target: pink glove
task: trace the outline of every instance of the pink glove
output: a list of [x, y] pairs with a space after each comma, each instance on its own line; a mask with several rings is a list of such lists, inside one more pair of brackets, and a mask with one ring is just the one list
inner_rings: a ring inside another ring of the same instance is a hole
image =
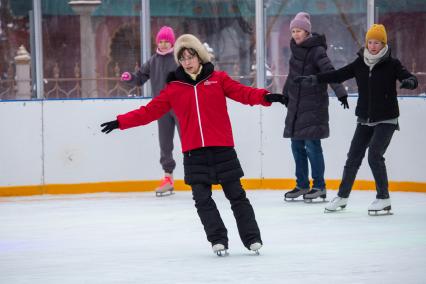
[[125, 72], [121, 74], [121, 81], [130, 81], [132, 80], [132, 76], [131, 73], [127, 72]]

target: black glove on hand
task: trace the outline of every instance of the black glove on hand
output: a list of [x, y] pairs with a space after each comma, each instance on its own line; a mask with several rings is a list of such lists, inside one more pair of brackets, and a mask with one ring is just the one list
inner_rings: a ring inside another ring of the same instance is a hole
[[411, 77], [409, 78], [403, 79], [401, 82], [400, 89], [409, 89], [411, 90], [416, 88], [417, 86], [417, 80]]
[[287, 106], [288, 102], [288, 97], [284, 96], [281, 94], [272, 93], [270, 94], [265, 95], [265, 99], [266, 101], [271, 103], [275, 102], [279, 102]]
[[344, 109], [349, 109], [349, 105], [347, 99], [348, 96], [342, 96], [344, 97], [340, 97], [337, 99], [341, 102], [341, 106], [342, 105]]
[[309, 75], [307, 76], [297, 76], [294, 78], [294, 82], [297, 83], [305, 84], [310, 85], [314, 85], [318, 84], [318, 80], [316, 75]]
[[119, 125], [118, 120], [113, 120], [115, 121], [106, 122], [100, 125], [100, 126], [104, 128], [101, 131], [106, 134], [107, 134], [114, 130], [115, 129], [119, 128]]

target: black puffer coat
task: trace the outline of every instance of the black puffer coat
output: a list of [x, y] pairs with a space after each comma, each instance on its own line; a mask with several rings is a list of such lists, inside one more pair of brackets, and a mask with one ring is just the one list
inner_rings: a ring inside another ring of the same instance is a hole
[[364, 47], [358, 53], [358, 58], [354, 61], [346, 66], [338, 70], [317, 75], [318, 82], [342, 82], [351, 78], [355, 77], [358, 88], [358, 99], [355, 114], [359, 117], [366, 121], [373, 122], [382, 121], [399, 117], [399, 111], [396, 87], [396, 80], [402, 81], [403, 79], [412, 78], [415, 80], [417, 88], [417, 78], [405, 69], [397, 58], [391, 58], [391, 52], [389, 47], [388, 51], [376, 65], [372, 68], [371, 73], [369, 68], [364, 62], [363, 56], [364, 52]]
[[[283, 95], [288, 96], [289, 100], [287, 114], [285, 121], [284, 137], [298, 139], [320, 139], [329, 137], [329, 120], [328, 107], [329, 103], [326, 83], [310, 86], [298, 84], [293, 81], [296, 76], [307, 75], [313, 75], [322, 72], [335, 70], [326, 53], [327, 46], [325, 36], [314, 33], [298, 46], [292, 38], [290, 45], [292, 53], [290, 60], [290, 70], [289, 75], [283, 89]], [[332, 84], [331, 86], [338, 97], [347, 96], [347, 92], [341, 84]]]
[[184, 153], [184, 161], [185, 183], [190, 185], [202, 183], [207, 184], [221, 184], [231, 182], [240, 179], [244, 174], [236, 153], [233, 147], [206, 147], [193, 150], [191, 150]]

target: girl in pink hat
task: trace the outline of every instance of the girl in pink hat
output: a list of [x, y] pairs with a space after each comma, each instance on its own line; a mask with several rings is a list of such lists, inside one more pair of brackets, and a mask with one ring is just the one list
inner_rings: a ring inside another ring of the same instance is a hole
[[[149, 80], [151, 81], [152, 93], [153, 98], [157, 97], [166, 84], [166, 79], [168, 74], [177, 68], [173, 53], [174, 51], [175, 36], [172, 28], [167, 26], [163, 26], [156, 35], [156, 40], [157, 48], [155, 53], [148, 61], [144, 63], [139, 71], [134, 74], [125, 71], [121, 76], [121, 80], [141, 86]], [[158, 120], [158, 127], [160, 150], [160, 163], [165, 173], [160, 185], [156, 189], [156, 196], [169, 195], [173, 193], [174, 187], [173, 174], [176, 164], [172, 154], [174, 146], [173, 143], [175, 127], [179, 128], [176, 117], [172, 110]]]

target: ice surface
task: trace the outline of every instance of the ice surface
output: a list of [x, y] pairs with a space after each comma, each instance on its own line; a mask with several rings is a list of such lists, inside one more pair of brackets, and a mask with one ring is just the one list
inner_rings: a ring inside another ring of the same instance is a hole
[[[255, 190], [246, 192], [254, 207], [264, 243], [260, 256], [256, 256], [241, 244], [229, 204], [221, 191], [214, 191], [214, 197], [229, 232], [229, 257], [218, 257], [213, 254], [195, 210], [190, 192], [180, 192], [168, 197], [156, 198], [153, 192], [114, 194], [110, 193], [79, 195], [52, 195], [10, 198], [0, 198], [0, 283], [168, 283], [333, 283], [426, 283], [426, 194], [416, 193], [391, 192], [393, 216], [369, 217], [366, 209], [375, 197], [375, 191], [353, 191], [346, 209], [338, 213], [323, 213], [324, 204], [306, 204], [302, 202], [283, 202], [284, 191]], [[336, 195], [336, 191], [328, 191], [328, 201]]]

